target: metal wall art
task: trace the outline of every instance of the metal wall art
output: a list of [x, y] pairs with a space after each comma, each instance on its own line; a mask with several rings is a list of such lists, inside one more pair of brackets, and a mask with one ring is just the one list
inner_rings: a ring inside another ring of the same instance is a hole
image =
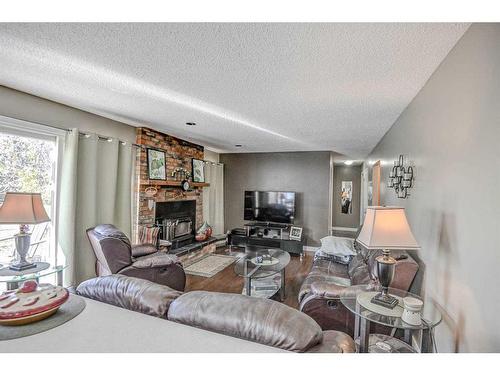
[[398, 198], [406, 199], [409, 196], [408, 189], [413, 188], [413, 168], [410, 166], [404, 166], [404, 158], [401, 154], [398, 159], [399, 160], [394, 161], [394, 165], [389, 175], [389, 178], [387, 184], [387, 188], [394, 188], [395, 191]]

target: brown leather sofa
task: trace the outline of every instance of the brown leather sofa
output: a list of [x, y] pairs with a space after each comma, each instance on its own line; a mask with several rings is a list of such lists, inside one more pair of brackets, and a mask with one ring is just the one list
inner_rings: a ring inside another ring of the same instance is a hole
[[111, 224], [103, 224], [87, 230], [88, 237], [96, 257], [96, 274], [99, 276], [105, 276], [115, 274], [119, 274], [149, 280], [156, 283], [170, 287], [176, 290], [183, 291], [185, 286], [186, 278], [183, 268], [176, 256], [159, 251], [152, 245], [132, 245], [126, 235]]
[[[324, 330], [338, 330], [347, 333], [352, 336], [354, 332], [354, 314], [345, 308], [341, 302], [340, 297], [350, 285], [366, 285], [365, 289], [373, 289], [379, 286], [377, 279], [376, 262], [375, 258], [380, 255], [382, 251], [369, 251], [358, 246], [357, 253], [348, 265], [337, 263], [317, 253], [313, 262], [312, 269], [306, 277], [300, 289], [298, 298], [301, 311], [313, 318]], [[406, 251], [391, 251], [392, 256], [397, 259], [394, 277], [390, 287], [408, 291], [415, 277], [419, 267], [415, 260]], [[374, 332], [381, 333], [389, 333], [385, 327], [373, 325]]]
[[175, 291], [170, 288], [147, 281], [121, 275], [113, 275], [85, 281], [77, 287], [77, 294], [89, 298], [139, 312], [144, 313], [179, 323], [295, 352], [334, 353], [348, 353], [355, 352], [356, 348], [354, 341], [345, 333], [333, 331], [324, 332], [314, 320], [297, 310], [275, 301], [236, 294], [196, 291], [185, 293]]

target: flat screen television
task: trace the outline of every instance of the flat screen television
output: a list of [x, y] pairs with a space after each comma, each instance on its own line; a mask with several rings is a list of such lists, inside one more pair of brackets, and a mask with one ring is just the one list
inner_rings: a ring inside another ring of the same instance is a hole
[[295, 213], [295, 192], [265, 191], [245, 191], [244, 196], [244, 220], [258, 221], [280, 223], [293, 224]]

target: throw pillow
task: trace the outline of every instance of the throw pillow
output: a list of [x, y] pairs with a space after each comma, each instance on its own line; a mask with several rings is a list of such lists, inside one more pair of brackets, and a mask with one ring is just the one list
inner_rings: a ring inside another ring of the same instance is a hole
[[158, 240], [158, 236], [160, 228], [158, 227], [152, 227], [140, 226], [139, 229], [139, 240], [140, 244], [151, 244], [155, 246], [156, 246]]
[[328, 236], [321, 239], [321, 246], [320, 250], [325, 253], [330, 254], [341, 256], [352, 256], [356, 254], [354, 247], [354, 239], [345, 237]]

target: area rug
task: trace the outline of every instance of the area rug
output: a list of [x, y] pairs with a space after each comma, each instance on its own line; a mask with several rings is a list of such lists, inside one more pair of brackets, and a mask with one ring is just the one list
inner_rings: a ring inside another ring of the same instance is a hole
[[215, 275], [236, 261], [237, 257], [226, 255], [212, 254], [208, 254], [190, 263], [184, 265], [184, 270], [186, 274], [205, 277], [211, 277]]

